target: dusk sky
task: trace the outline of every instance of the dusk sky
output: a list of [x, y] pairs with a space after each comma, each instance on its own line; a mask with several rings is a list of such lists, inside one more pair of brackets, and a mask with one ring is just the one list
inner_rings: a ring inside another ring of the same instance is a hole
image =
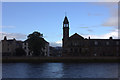
[[1, 31], [2, 35], [1, 40], [5, 35], [10, 39], [15, 38], [18, 40], [22, 40], [22, 41], [26, 40], [28, 35], [33, 32], [36, 31], [38, 31], [43, 34], [44, 38], [53, 46], [60, 46], [62, 41], [62, 35], [63, 21], [66, 14], [67, 16], [69, 21], [70, 27], [70, 36], [74, 34], [75, 33], [77, 33], [86, 38], [90, 37], [89, 36], [94, 39], [94, 38], [98, 38], [107, 39], [112, 36], [114, 38], [118, 38], [118, 5], [117, 3], [103, 2], [3, 2], [2, 5], [2, 33]]

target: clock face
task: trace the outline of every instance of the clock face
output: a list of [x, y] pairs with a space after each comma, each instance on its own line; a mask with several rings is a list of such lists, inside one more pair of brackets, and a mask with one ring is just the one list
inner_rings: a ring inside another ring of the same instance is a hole
[[68, 24], [64, 24], [64, 27], [68, 27]]

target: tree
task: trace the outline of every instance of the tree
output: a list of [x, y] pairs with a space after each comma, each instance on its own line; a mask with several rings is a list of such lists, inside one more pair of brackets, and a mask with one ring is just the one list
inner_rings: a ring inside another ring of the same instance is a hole
[[15, 51], [15, 56], [25, 56], [26, 55], [26, 51], [25, 53], [24, 49], [20, 48], [17, 48], [15, 49], [16, 53]]
[[28, 40], [27, 38], [28, 46], [29, 49], [31, 53], [32, 51], [32, 55], [35, 56], [43, 56], [44, 55], [44, 51], [43, 51], [45, 48], [45, 41], [43, 37], [43, 34], [40, 33], [36, 31], [34, 32], [33, 33], [28, 35]]

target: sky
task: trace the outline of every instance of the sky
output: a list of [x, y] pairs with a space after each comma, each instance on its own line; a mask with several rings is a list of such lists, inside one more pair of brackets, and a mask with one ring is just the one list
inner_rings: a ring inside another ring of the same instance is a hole
[[16, 38], [17, 40], [21, 40], [23, 41], [27, 39], [27, 36], [35, 31], [37, 31], [43, 34], [44, 38], [49, 42], [51, 46], [61, 46], [62, 42], [63, 22], [65, 15], [68, 17], [70, 29], [70, 36], [74, 34], [75, 33], [77, 33], [85, 38], [91, 37], [91, 39], [107, 39], [112, 36], [114, 38], [118, 38], [118, 4], [114, 2], [115, 3], [111, 2], [3, 2], [2, 5], [2, 24], [1, 29], [2, 27], [2, 32], [0, 32], [2, 35], [0, 38], [0, 39], [4, 39], [2, 38], [7, 35], [8, 39]]

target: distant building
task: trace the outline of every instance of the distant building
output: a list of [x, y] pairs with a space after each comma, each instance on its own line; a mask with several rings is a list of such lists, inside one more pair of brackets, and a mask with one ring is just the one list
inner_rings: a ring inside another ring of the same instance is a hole
[[14, 39], [8, 39], [8, 41], [6, 36], [5, 35], [4, 40], [1, 40], [0, 44], [2, 44], [2, 56], [10, 56], [14, 55], [16, 47], [17, 48], [22, 48], [22, 41], [16, 41], [15, 37]]
[[50, 51], [49, 55], [52, 56], [56, 56], [60, 57], [62, 54], [62, 47], [54, 47], [50, 46], [49, 50], [50, 48], [49, 52]]
[[69, 37], [69, 22], [66, 16], [65, 17], [63, 23], [63, 33], [62, 46], [63, 50], [62, 52], [62, 56], [120, 56], [120, 39], [112, 39], [112, 37], [111, 37], [108, 39], [90, 39], [90, 36], [89, 39], [87, 39], [76, 33]]
[[[32, 51], [31, 53], [28, 47], [29, 44], [28, 44], [27, 40], [22, 43], [22, 47], [25, 51], [27, 55], [28, 56], [32, 56]], [[45, 42], [45, 49], [43, 49], [44, 55], [45, 56], [49, 56], [49, 43], [48, 42], [44, 40]]]

